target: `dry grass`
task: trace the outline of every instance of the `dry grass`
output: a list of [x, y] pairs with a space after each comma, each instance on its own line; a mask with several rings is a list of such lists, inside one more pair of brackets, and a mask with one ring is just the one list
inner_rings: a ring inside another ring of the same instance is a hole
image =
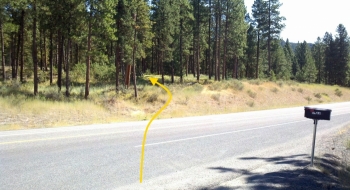
[[[148, 120], [168, 99], [167, 93], [158, 86], [153, 86], [145, 79], [138, 87], [139, 96], [136, 100], [133, 95], [133, 88], [122, 89], [117, 93], [113, 90], [113, 85], [97, 86], [92, 86], [89, 100], [83, 100], [83, 87], [77, 85], [71, 90], [72, 96], [69, 100], [64, 97], [64, 92], [58, 93], [56, 86], [50, 86], [46, 83], [40, 84], [39, 97], [31, 97], [32, 84], [8, 84], [0, 86], [0, 106], [3, 110], [0, 114], [0, 130], [22, 129], [76, 125], [125, 121]], [[232, 80], [217, 82], [201, 78], [198, 84], [193, 77], [184, 77], [184, 84], [170, 84], [168, 78], [165, 84], [173, 94], [173, 99], [169, 106], [161, 113], [159, 118], [168, 118], [218, 114], [298, 106], [309, 104], [350, 101], [350, 89], [341, 87], [310, 84], [301, 84], [289, 81], [285, 82], [251, 81], [244, 81]], [[319, 93], [322, 97], [308, 100], [304, 97], [312, 97]], [[342, 93], [342, 97], [335, 94], [335, 89], [339, 89]], [[180, 81], [177, 77], [174, 81]], [[290, 86], [285, 89], [285, 85]]]

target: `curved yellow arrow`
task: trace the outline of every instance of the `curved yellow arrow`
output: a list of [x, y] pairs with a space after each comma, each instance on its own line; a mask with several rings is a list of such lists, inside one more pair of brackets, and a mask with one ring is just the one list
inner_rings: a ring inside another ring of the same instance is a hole
[[145, 130], [142, 143], [141, 164], [140, 162], [140, 183], [142, 183], [143, 175], [143, 166], [144, 154], [146, 139], [147, 133], [150, 125], [157, 116], [168, 106], [172, 98], [172, 95], [170, 91], [163, 85], [157, 82], [158, 79], [156, 78], [149, 78], [149, 79], [154, 87], [155, 83], [156, 84], [163, 88], [167, 93], [168, 93], [169, 97], [167, 101], [156, 113], [151, 119], [148, 123]]

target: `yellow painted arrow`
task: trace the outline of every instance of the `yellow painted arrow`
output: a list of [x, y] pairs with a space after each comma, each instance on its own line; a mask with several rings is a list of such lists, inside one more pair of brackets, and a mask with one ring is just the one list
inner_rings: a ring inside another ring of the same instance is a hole
[[167, 101], [156, 113], [150, 120], [147, 125], [144, 134], [142, 144], [141, 160], [140, 165], [140, 183], [142, 183], [143, 175], [143, 168], [144, 154], [146, 139], [147, 134], [149, 127], [155, 118], [168, 106], [172, 98], [172, 95], [170, 91], [163, 85], [156, 81], [159, 79], [155, 78], [149, 78], [149, 79], [154, 87], [155, 83], [156, 84], [163, 88], [167, 93], [168, 93], [169, 97]]

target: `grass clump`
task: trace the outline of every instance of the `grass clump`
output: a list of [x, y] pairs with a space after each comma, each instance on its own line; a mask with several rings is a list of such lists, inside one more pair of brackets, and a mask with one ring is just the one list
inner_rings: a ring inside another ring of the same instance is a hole
[[312, 100], [313, 99], [309, 96], [305, 97], [305, 98], [308, 102], [309, 105], [310, 103]]
[[255, 98], [257, 94], [257, 93], [250, 90], [247, 91], [248, 95], [252, 98]]
[[320, 93], [314, 93], [314, 96], [319, 99], [322, 97]]
[[339, 97], [341, 97], [343, 95], [341, 89], [340, 91], [337, 87], [337, 89], [335, 89], [335, 94]]
[[284, 84], [284, 82], [282, 81], [278, 81], [277, 83], [280, 88], [282, 88]]
[[301, 93], [303, 93], [303, 89], [302, 88], [298, 88], [298, 92]]
[[220, 94], [219, 93], [217, 94], [213, 94], [212, 93], [211, 98], [217, 101], [220, 101]]
[[275, 87], [272, 89], [271, 90], [272, 92], [277, 93], [278, 91], [279, 90]]
[[159, 94], [153, 93], [149, 96], [148, 96], [146, 100], [148, 101], [146, 102], [152, 103], [157, 101], [159, 96]]
[[254, 85], [260, 85], [262, 82], [259, 80], [255, 80], [257, 79], [253, 80], [249, 80], [249, 82], [247, 83]]
[[254, 107], [255, 103], [254, 101], [248, 101], [246, 104], [250, 107]]

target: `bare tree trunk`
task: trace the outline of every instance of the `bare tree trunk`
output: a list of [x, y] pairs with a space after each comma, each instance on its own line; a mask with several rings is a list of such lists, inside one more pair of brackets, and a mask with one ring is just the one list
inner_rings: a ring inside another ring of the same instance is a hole
[[50, 85], [52, 85], [53, 81], [53, 32], [54, 31], [50, 30], [50, 46], [49, 55], [50, 71]]
[[36, 96], [38, 92], [38, 70], [37, 66], [38, 62], [37, 53], [36, 34], [37, 26], [36, 5], [36, 1], [34, 1], [33, 6], [33, 11], [35, 15], [34, 14], [33, 25], [33, 32], [32, 37], [33, 35], [32, 44], [32, 54], [34, 70], [34, 95]]
[[0, 25], [1, 41], [1, 57], [2, 61], [1, 61], [3, 73], [2, 72], [3, 80], [4, 81], [6, 81], [6, 77], [5, 62], [4, 42], [3, 27], [3, 23], [1, 17], [0, 20]]
[[[90, 56], [91, 50], [91, 31], [92, 23], [91, 25], [92, 19], [92, 6], [90, 3], [90, 14], [89, 18], [90, 18], [88, 22], [89, 22], [88, 27], [88, 42], [87, 40], [88, 46], [87, 52], [86, 69], [86, 75], [85, 92], [85, 99], [87, 99], [89, 95], [89, 89], [90, 73], [91, 55]], [[91, 1], [90, 2], [91, 4]]]

